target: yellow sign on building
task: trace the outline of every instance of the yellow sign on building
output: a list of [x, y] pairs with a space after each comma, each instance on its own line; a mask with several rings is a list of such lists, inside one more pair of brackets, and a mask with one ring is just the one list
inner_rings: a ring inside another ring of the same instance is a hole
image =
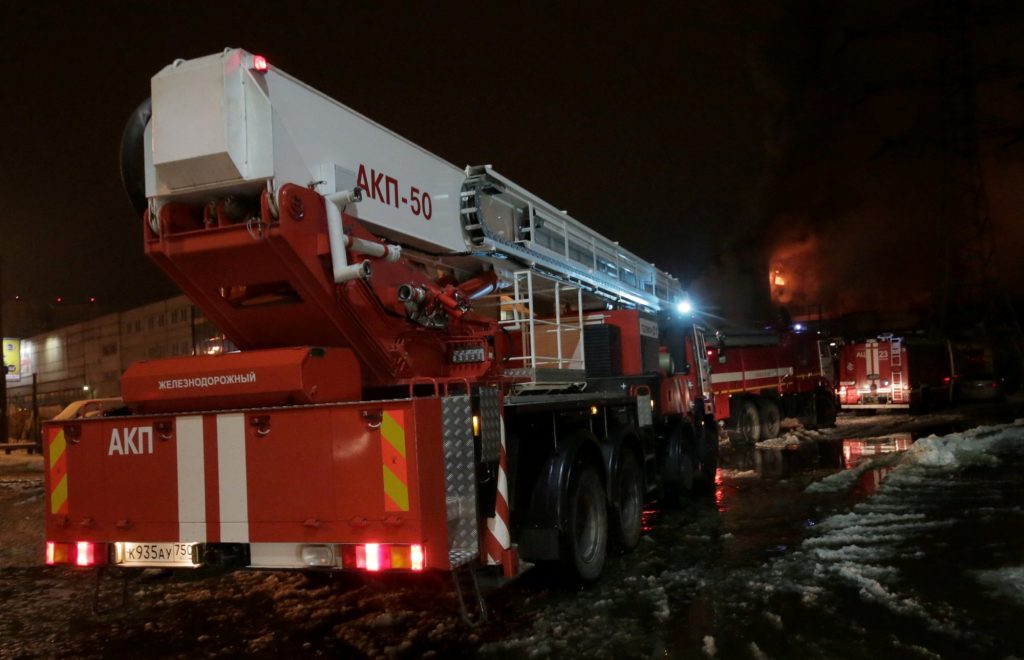
[[20, 380], [21, 371], [20, 348], [20, 340], [15, 339], [3, 338], [3, 363], [6, 368], [6, 377], [8, 381], [16, 381]]

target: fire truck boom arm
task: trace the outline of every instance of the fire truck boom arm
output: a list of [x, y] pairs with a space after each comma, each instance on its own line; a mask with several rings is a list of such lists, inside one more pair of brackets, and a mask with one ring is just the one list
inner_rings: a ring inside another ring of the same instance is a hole
[[[273, 67], [257, 68], [255, 56], [243, 50], [230, 48], [222, 53], [189, 61], [179, 60], [158, 73], [152, 80], [153, 118], [146, 138], [146, 189], [153, 211], [170, 201], [205, 201], [218, 195], [258, 193], [269, 186], [278, 204], [281, 189], [288, 183], [312, 188], [326, 197], [360, 190], [362, 195], [344, 206], [344, 212], [386, 240], [435, 253], [473, 253], [497, 257], [587, 286], [614, 300], [655, 311], [675, 302], [682, 293], [677, 280], [503, 177], [488, 166], [462, 170]], [[338, 251], [338, 236], [331, 235], [336, 282], [348, 265]], [[349, 267], [347, 276], [359, 276], [359, 268]], [[502, 268], [502, 263], [490, 260], [488, 266]]]

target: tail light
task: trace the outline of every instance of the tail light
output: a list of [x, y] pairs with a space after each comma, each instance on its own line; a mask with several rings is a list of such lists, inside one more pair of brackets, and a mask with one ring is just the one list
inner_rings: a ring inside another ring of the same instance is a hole
[[84, 567], [89, 567], [106, 563], [106, 554], [107, 544], [82, 541], [72, 543], [49, 541], [46, 544], [46, 552], [45, 561], [46, 565], [55, 565], [72, 564]]
[[95, 547], [93, 543], [87, 542], [78, 542], [76, 545], [76, 564], [79, 566], [92, 566], [95, 562]]
[[426, 565], [424, 547], [420, 544], [407, 545], [403, 544], [389, 544], [369, 543], [356, 545], [344, 545], [341, 550], [342, 560], [342, 567], [348, 569], [359, 569], [371, 572], [377, 572], [385, 570], [410, 570], [416, 572], [423, 571]]

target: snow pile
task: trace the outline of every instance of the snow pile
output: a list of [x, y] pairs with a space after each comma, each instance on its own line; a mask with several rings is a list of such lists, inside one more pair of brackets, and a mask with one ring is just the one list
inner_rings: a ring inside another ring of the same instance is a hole
[[778, 437], [758, 442], [755, 446], [760, 449], [776, 449], [797, 448], [801, 445], [809, 444], [813, 444], [819, 441], [823, 436], [822, 432], [815, 430], [808, 430], [799, 428], [787, 432]]
[[[908, 587], [901, 570], [905, 564], [923, 559], [930, 540], [961, 523], [971, 509], [963, 504], [972, 502], [994, 510], [1002, 499], [999, 482], [981, 489], [978, 482], [963, 478], [966, 467], [998, 467], [1006, 453], [1024, 451], [1024, 419], [1012, 424], [978, 428], [941, 437], [932, 436], [919, 440], [906, 452], [873, 457], [854, 468], [830, 476], [806, 488], [807, 493], [837, 492], [851, 487], [867, 471], [882, 468], [889, 474], [872, 497], [855, 506], [851, 512], [833, 515], [820, 522], [796, 552], [775, 562], [771, 570], [781, 590], [801, 594], [805, 603], [821, 606], [841, 598], [842, 584], [864, 602], [884, 607], [895, 614], [916, 620], [927, 629], [960, 639], [971, 637], [971, 631], [961, 629], [962, 615], [952, 603], [929, 601]], [[1002, 597], [1024, 604], [1024, 567], [1016, 567], [974, 572], [977, 581]], [[1004, 507], [998, 513], [1014, 515], [1015, 507]]]
[[963, 433], [956, 433], [941, 437], [933, 435], [919, 440], [910, 447], [905, 456], [905, 463], [925, 467], [950, 468], [972, 466], [997, 466], [1000, 460], [991, 452], [997, 447], [1020, 438], [1024, 420], [1019, 420], [1013, 424], [999, 427], [979, 427]]
[[478, 648], [481, 656], [543, 657], [582, 656], [593, 657], [654, 656], [664, 654], [664, 640], [657, 634], [652, 634], [652, 627], [670, 626], [673, 619], [672, 602], [678, 602], [680, 593], [691, 593], [706, 588], [706, 571], [696, 567], [658, 571], [650, 562], [651, 556], [641, 557], [635, 567], [641, 570], [648, 568], [655, 569], [640, 575], [628, 575], [617, 578], [611, 574], [574, 596], [554, 594], [544, 601], [531, 605], [530, 623], [502, 636], [500, 640], [486, 642]]
[[[1024, 419], [1018, 419], [1014, 423], [1001, 426], [983, 426], [965, 432], [939, 436], [933, 435], [917, 440], [906, 452], [881, 455], [862, 462], [854, 467], [828, 476], [808, 486], [805, 492], [814, 493], [841, 492], [850, 489], [867, 471], [895, 466], [895, 470], [890, 480], [904, 482], [918, 478], [928, 479], [914, 468], [953, 470], [974, 466], [996, 467], [1000, 461], [996, 453], [1005, 449], [1024, 445]], [[901, 473], [899, 479], [895, 478], [897, 473]]]

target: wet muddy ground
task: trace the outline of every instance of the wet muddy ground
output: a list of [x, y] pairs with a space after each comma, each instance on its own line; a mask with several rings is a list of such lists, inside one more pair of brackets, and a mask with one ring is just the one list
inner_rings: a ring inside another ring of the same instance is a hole
[[[911, 418], [903, 415], [841, 416], [838, 428], [819, 433], [794, 429], [782, 438], [748, 448], [725, 447], [715, 491], [671, 509], [651, 509], [645, 516], [647, 532], [632, 555], [612, 557], [600, 582], [583, 590], [564, 583], [556, 571], [538, 569], [487, 597], [489, 620], [474, 628], [462, 622], [450, 582], [437, 575], [412, 580], [326, 580], [288, 573], [246, 571], [229, 573], [136, 571], [103, 577], [97, 598], [95, 573], [42, 567], [42, 485], [40, 457], [0, 456], [0, 657], [75, 656], [328, 656], [651, 657], [1007, 657], [1024, 655], [1024, 490], [1024, 427], [976, 428], [1024, 418], [1024, 400], [997, 406], [980, 406]], [[963, 442], [946, 445], [932, 433]]]

